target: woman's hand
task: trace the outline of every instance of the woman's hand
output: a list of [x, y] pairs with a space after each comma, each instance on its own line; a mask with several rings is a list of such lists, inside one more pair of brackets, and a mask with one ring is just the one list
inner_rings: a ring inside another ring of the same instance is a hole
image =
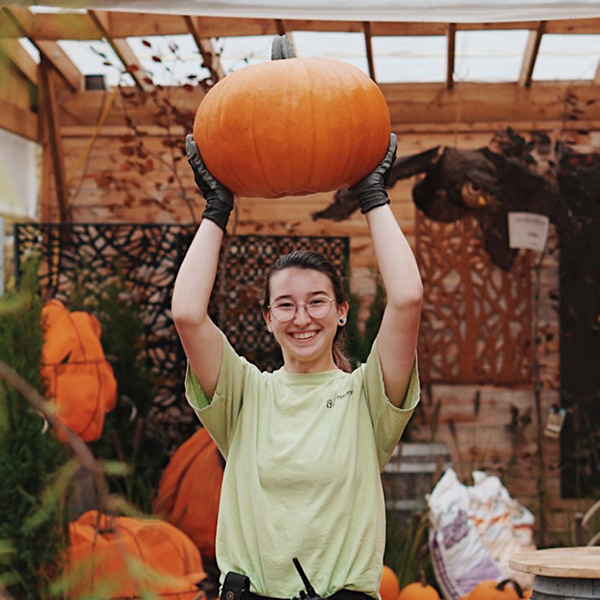
[[378, 206], [384, 205], [390, 202], [385, 187], [390, 175], [391, 169], [396, 157], [397, 143], [397, 139], [395, 133], [390, 133], [390, 143], [386, 154], [380, 164], [367, 176], [349, 189], [357, 196], [360, 209], [363, 214]]
[[186, 151], [189, 163], [194, 173], [194, 178], [197, 185], [206, 200], [206, 205], [202, 218], [211, 220], [215, 223], [225, 232], [227, 227], [229, 216], [233, 207], [234, 197], [232, 193], [215, 179], [206, 167], [200, 155], [198, 147], [191, 134], [186, 135]]

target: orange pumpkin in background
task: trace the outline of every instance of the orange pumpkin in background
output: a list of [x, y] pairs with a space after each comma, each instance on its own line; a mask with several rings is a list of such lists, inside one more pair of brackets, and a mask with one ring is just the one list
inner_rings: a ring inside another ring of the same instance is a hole
[[153, 504], [153, 513], [164, 518], [187, 534], [201, 551], [203, 558], [215, 559], [215, 540], [224, 462], [216, 445], [205, 428], [201, 428], [175, 451], [161, 477], [156, 498]]
[[382, 576], [379, 589], [381, 600], [398, 600], [399, 590], [399, 581], [397, 575], [391, 568], [386, 565], [383, 566]]
[[499, 582], [495, 580], [486, 580], [476, 585], [470, 593], [465, 597], [469, 600], [521, 600], [525, 597], [519, 584], [515, 581], [511, 579], [506, 579]]
[[101, 326], [96, 316], [81, 311], [71, 312], [57, 299], [52, 299], [42, 308], [42, 325], [44, 329], [44, 341], [41, 372], [46, 384], [48, 397], [55, 403], [58, 417], [85, 441], [97, 441], [101, 436], [104, 424], [105, 413], [110, 411], [116, 406], [117, 386], [112, 367], [106, 360], [100, 340]]
[[325, 192], [349, 187], [370, 173], [384, 157], [388, 148], [391, 128], [389, 110], [381, 90], [365, 73], [348, 63], [330, 59], [292, 57], [243, 68], [228, 75], [209, 90], [197, 110], [193, 129], [194, 137], [207, 168], [224, 186], [240, 196], [269, 198]]
[[155, 519], [150, 520], [125, 517], [108, 517], [93, 510], [85, 513], [69, 525], [69, 544], [65, 569], [68, 577], [72, 577], [76, 583], [69, 591], [70, 598], [101, 593], [103, 598], [140, 598], [143, 592], [149, 592], [171, 600], [192, 600], [202, 595], [197, 585], [206, 578], [200, 553], [197, 548], [187, 536], [169, 523]]
[[436, 589], [431, 586], [421, 582], [414, 582], [404, 587], [401, 591], [398, 600], [440, 600], [440, 597]]

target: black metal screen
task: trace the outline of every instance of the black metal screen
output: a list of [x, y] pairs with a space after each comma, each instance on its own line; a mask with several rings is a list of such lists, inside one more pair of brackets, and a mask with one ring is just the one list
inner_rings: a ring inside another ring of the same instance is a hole
[[[126, 283], [127, 288], [142, 310], [145, 324], [145, 345], [150, 365], [157, 383], [156, 407], [159, 414], [158, 419], [167, 429], [169, 439], [185, 437], [197, 422], [183, 398], [183, 380], [186, 361], [171, 318], [170, 307], [173, 284], [180, 264], [197, 227], [182, 225], [116, 224], [15, 224], [15, 271], [18, 280], [24, 258], [33, 251], [37, 252], [41, 258], [40, 281], [43, 296], [68, 301], [83, 272], [88, 282], [100, 285], [118, 274]], [[263, 370], [272, 370], [281, 365], [281, 357], [276, 343], [266, 331], [259, 305], [259, 292], [264, 272], [280, 255], [296, 249], [312, 249], [325, 255], [344, 273], [350, 247], [347, 237], [231, 236], [225, 238], [211, 304], [211, 317], [224, 332], [236, 350]]]

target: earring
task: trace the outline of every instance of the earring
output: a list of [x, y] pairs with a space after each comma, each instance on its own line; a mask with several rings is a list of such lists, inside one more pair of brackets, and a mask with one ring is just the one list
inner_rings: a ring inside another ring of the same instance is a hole
[[267, 328], [269, 332], [272, 332], [272, 326], [270, 325], [269, 324]]
[[345, 320], [344, 318], [340, 318], [339, 320], [339, 324], [343, 326], [345, 324]]

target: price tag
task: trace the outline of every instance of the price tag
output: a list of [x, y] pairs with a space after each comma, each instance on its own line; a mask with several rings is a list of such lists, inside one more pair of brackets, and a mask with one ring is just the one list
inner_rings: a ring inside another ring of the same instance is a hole
[[558, 439], [560, 435], [566, 416], [566, 410], [563, 408], [557, 409], [553, 407], [550, 411], [544, 431], [544, 436], [554, 439]]
[[547, 238], [549, 222], [549, 218], [544, 215], [534, 213], [518, 212], [509, 212], [508, 216], [509, 244], [511, 248], [516, 248], [529, 249], [537, 251], [542, 251], [545, 246]]

